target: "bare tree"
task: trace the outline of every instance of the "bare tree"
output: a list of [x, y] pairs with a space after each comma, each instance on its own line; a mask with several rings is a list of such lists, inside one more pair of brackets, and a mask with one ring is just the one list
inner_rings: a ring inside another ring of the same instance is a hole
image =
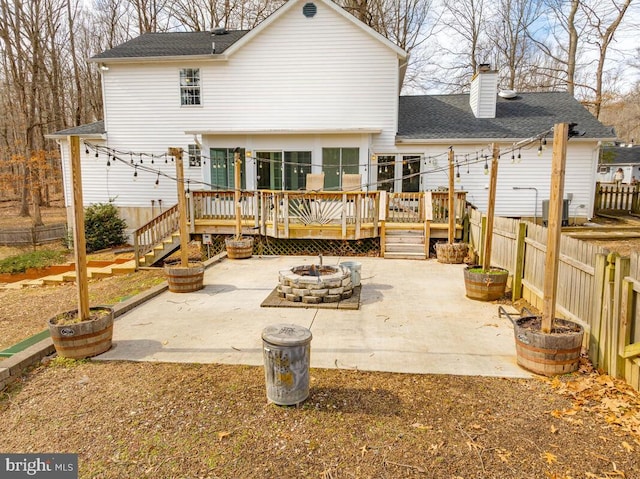
[[610, 2], [594, 1], [593, 4], [587, 4], [584, 0], [580, 5], [585, 14], [589, 31], [586, 40], [587, 43], [594, 46], [597, 50], [598, 54], [597, 66], [595, 74], [595, 85], [590, 87], [594, 94], [593, 109], [595, 116], [599, 117], [603, 101], [603, 80], [605, 64], [609, 48], [614, 40], [614, 36], [620, 25], [630, 5], [631, 0], [618, 1], [614, 0], [610, 0]]
[[528, 88], [528, 79], [525, 70], [529, 70], [535, 53], [535, 47], [526, 33], [538, 18], [541, 8], [541, 0], [501, 0], [498, 4], [493, 22], [489, 25], [489, 34], [497, 54], [496, 68], [501, 72], [502, 81], [508, 89], [516, 90], [523, 90]]

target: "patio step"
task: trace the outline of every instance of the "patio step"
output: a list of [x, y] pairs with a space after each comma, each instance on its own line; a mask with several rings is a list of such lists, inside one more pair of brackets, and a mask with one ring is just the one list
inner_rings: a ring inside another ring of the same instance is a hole
[[416, 253], [406, 252], [385, 252], [384, 259], [398, 259], [421, 260], [425, 260], [426, 256], [424, 252], [419, 253], [415, 252]]
[[391, 259], [426, 259], [424, 233], [419, 230], [388, 229], [385, 234], [384, 257]]

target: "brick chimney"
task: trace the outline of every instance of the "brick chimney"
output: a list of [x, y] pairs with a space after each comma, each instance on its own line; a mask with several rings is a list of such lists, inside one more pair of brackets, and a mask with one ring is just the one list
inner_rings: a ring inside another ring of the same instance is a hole
[[480, 64], [477, 71], [472, 80], [470, 94], [470, 106], [476, 118], [495, 118], [496, 114], [497, 89], [498, 81], [498, 72], [491, 69], [489, 64]]

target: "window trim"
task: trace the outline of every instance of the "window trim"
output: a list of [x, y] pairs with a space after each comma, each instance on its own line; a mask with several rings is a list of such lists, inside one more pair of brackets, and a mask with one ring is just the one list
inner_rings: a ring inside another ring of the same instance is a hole
[[[188, 164], [189, 168], [200, 168], [202, 165], [202, 152], [200, 147], [196, 144], [188, 144], [187, 152], [188, 160]], [[197, 153], [192, 152], [192, 146], [194, 151], [197, 150]]]
[[[192, 108], [203, 107], [202, 88], [202, 77], [200, 68], [187, 67], [185, 68], [180, 68], [178, 72], [179, 97], [180, 105], [181, 107]], [[185, 97], [183, 95], [183, 91], [188, 90], [197, 90], [197, 103], [184, 103]], [[184, 84], [183, 86], [183, 78], [189, 78], [186, 74], [186, 71], [197, 72], [197, 84], [192, 85]], [[184, 77], [183, 76], [183, 72], [185, 72]]]

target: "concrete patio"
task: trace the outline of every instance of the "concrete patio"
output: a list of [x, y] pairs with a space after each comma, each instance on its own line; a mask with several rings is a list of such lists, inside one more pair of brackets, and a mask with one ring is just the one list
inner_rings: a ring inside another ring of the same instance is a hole
[[311, 367], [355, 369], [377, 371], [509, 377], [532, 377], [516, 364], [513, 329], [509, 319], [498, 317], [498, 304], [469, 300], [465, 295], [462, 265], [441, 264], [434, 260], [418, 261], [360, 258], [324, 257], [324, 265], [334, 265], [346, 260], [362, 262], [360, 308], [356, 310], [307, 308], [268, 308], [259, 306], [277, 285], [279, 270], [318, 262], [316, 257], [255, 257], [245, 260], [225, 260], [205, 270], [205, 289], [192, 293], [165, 292], [118, 318], [114, 328], [114, 348], [95, 359], [111, 360], [213, 363], [263, 365], [261, 332], [266, 326], [278, 323], [292, 323], [309, 328], [314, 336], [311, 345]]

